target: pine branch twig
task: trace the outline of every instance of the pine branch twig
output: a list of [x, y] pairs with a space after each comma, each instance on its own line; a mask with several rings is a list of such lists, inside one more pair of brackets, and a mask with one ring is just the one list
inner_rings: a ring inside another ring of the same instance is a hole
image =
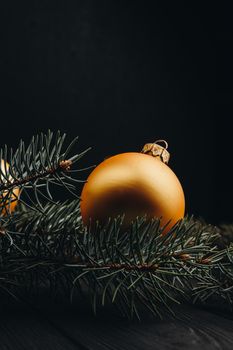
[[[2, 240], [2, 259], [1, 282], [11, 294], [20, 294], [25, 288], [30, 296], [42, 286], [51, 291], [64, 290], [69, 293], [71, 300], [75, 299], [77, 293], [90, 298], [93, 311], [96, 312], [99, 307], [111, 304], [116, 306], [126, 317], [140, 317], [140, 308], [147, 308], [153, 315], [162, 317], [165, 310], [172, 312], [172, 304], [187, 300], [192, 301], [192, 297], [201, 299], [201, 287], [207, 288], [213, 281], [212, 271], [223, 267], [227, 251], [218, 249], [215, 243], [219, 237], [218, 229], [209, 225], [203, 225], [193, 219], [187, 217], [172, 228], [168, 234], [164, 236], [159, 220], [153, 220], [149, 222], [144, 218], [138, 218], [127, 231], [121, 232], [122, 217], [111, 221], [104, 227], [97, 226], [95, 231], [89, 231], [82, 226], [78, 200], [67, 203], [47, 204], [46, 210], [47, 216], [21, 207], [14, 220], [18, 224], [9, 226], [7, 233]], [[62, 283], [66, 280], [65, 289]], [[229, 252], [233, 253], [230, 247]]]
[[90, 148], [80, 153], [70, 156], [70, 152], [79, 138], [75, 138], [66, 148], [64, 146], [66, 135], [61, 135], [59, 131], [54, 135], [50, 130], [48, 133], [34, 136], [28, 146], [21, 140], [18, 148], [14, 151], [6, 146], [0, 150], [0, 160], [2, 161], [0, 169], [0, 208], [3, 213], [11, 214], [11, 204], [19, 200], [32, 209], [44, 212], [43, 205], [47, 202], [54, 202], [51, 187], [58, 186], [65, 189], [78, 199], [76, 191], [77, 184], [86, 181], [74, 178], [75, 171], [71, 168]]

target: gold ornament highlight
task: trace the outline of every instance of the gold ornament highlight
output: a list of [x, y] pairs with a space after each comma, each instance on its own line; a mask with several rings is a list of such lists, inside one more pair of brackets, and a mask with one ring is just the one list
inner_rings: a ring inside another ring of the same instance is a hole
[[[109, 217], [113, 218], [124, 213], [124, 227], [126, 227], [138, 216], [142, 216], [146, 215], [148, 219], [156, 217], [161, 218], [161, 226], [165, 225], [170, 221], [164, 231], [166, 232], [179, 220], [184, 217], [185, 207], [185, 201], [183, 189], [177, 177], [167, 164], [169, 160], [170, 155], [167, 150], [167, 142], [163, 140], [159, 140], [154, 143], [149, 143], [144, 146], [141, 153], [131, 152], [119, 154], [106, 159], [95, 168], [89, 176], [83, 188], [81, 195], [81, 212], [84, 224], [89, 226], [90, 222], [94, 224], [97, 220], [102, 224], [106, 223]], [[158, 144], [164, 142], [164, 147]]]
[[[9, 195], [7, 190], [2, 191], [2, 192], [0, 195], [0, 206], [1, 208], [3, 204], [4, 206], [5, 207], [1, 209], [1, 213], [4, 215], [8, 213], [9, 213], [13, 212], [17, 204], [19, 195], [19, 187], [18, 189], [17, 187], [12, 190], [10, 201], [9, 199], [5, 200], [5, 197]], [[2, 159], [1, 160], [1, 165], [0, 163], [2, 173], [4, 174], [1, 175], [1, 183], [3, 184], [9, 182], [7, 181], [11, 182], [13, 180], [11, 176], [9, 176], [9, 164]], [[5, 177], [6, 175], [6, 179]]]

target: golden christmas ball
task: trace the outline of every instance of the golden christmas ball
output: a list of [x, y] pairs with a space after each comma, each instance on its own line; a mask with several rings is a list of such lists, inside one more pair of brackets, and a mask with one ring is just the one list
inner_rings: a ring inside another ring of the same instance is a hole
[[[15, 187], [12, 192], [10, 199], [11, 200], [7, 199], [5, 202], [5, 197], [8, 196], [8, 191], [6, 190], [1, 191], [0, 196], [0, 207], [4, 206], [6, 208], [0, 209], [0, 210], [2, 214], [5, 214], [13, 212], [17, 204], [19, 195], [19, 188]], [[0, 174], [0, 182], [3, 186], [3, 184], [7, 184], [8, 181], [11, 182], [13, 181], [12, 177], [9, 174], [9, 164], [2, 159], [1, 160], [1, 170], [2, 174]]]
[[[81, 195], [81, 214], [85, 225], [89, 226], [90, 222], [94, 223], [98, 220], [103, 225], [110, 217], [113, 218], [123, 214], [125, 215], [124, 222], [125, 227], [131, 223], [137, 216], [147, 216], [147, 218], [161, 218], [161, 226], [165, 226], [170, 221], [163, 232], [166, 232], [180, 219], [184, 217], [185, 207], [185, 201], [183, 189], [177, 177], [167, 164], [170, 156], [167, 150], [167, 143], [163, 140], [159, 140], [154, 143], [150, 143], [145, 145], [141, 153], [131, 152], [119, 154], [106, 159], [95, 168], [89, 176], [83, 188]], [[160, 145], [161, 141], [165, 143], [165, 148]]]

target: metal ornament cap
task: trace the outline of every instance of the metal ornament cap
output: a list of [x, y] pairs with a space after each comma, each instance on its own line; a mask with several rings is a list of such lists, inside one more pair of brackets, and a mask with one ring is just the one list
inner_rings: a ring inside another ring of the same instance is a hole
[[[168, 143], [164, 140], [158, 140], [153, 143], [149, 143], [145, 144], [141, 152], [142, 153], [150, 155], [155, 157], [159, 156], [163, 163], [168, 164], [170, 158], [170, 154], [167, 149], [168, 147]], [[159, 143], [163, 143], [165, 145], [164, 147], [160, 145], [159, 144]]]

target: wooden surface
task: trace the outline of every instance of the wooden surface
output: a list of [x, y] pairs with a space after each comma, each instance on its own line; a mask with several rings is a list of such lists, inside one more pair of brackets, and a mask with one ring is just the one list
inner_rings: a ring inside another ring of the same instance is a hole
[[8, 350], [27, 349], [34, 350], [39, 349], [68, 350], [72, 349], [121, 350], [178, 349], [233, 349], [233, 319], [232, 314], [210, 310], [188, 305], [176, 307], [176, 318], [167, 317], [163, 320], [156, 320], [149, 317], [140, 322], [136, 321], [131, 322], [109, 314], [100, 316], [96, 318], [84, 308], [72, 307], [66, 307], [58, 305], [38, 307], [38, 305], [17, 305], [8, 303], [1, 307], [0, 338], [0, 349]]

